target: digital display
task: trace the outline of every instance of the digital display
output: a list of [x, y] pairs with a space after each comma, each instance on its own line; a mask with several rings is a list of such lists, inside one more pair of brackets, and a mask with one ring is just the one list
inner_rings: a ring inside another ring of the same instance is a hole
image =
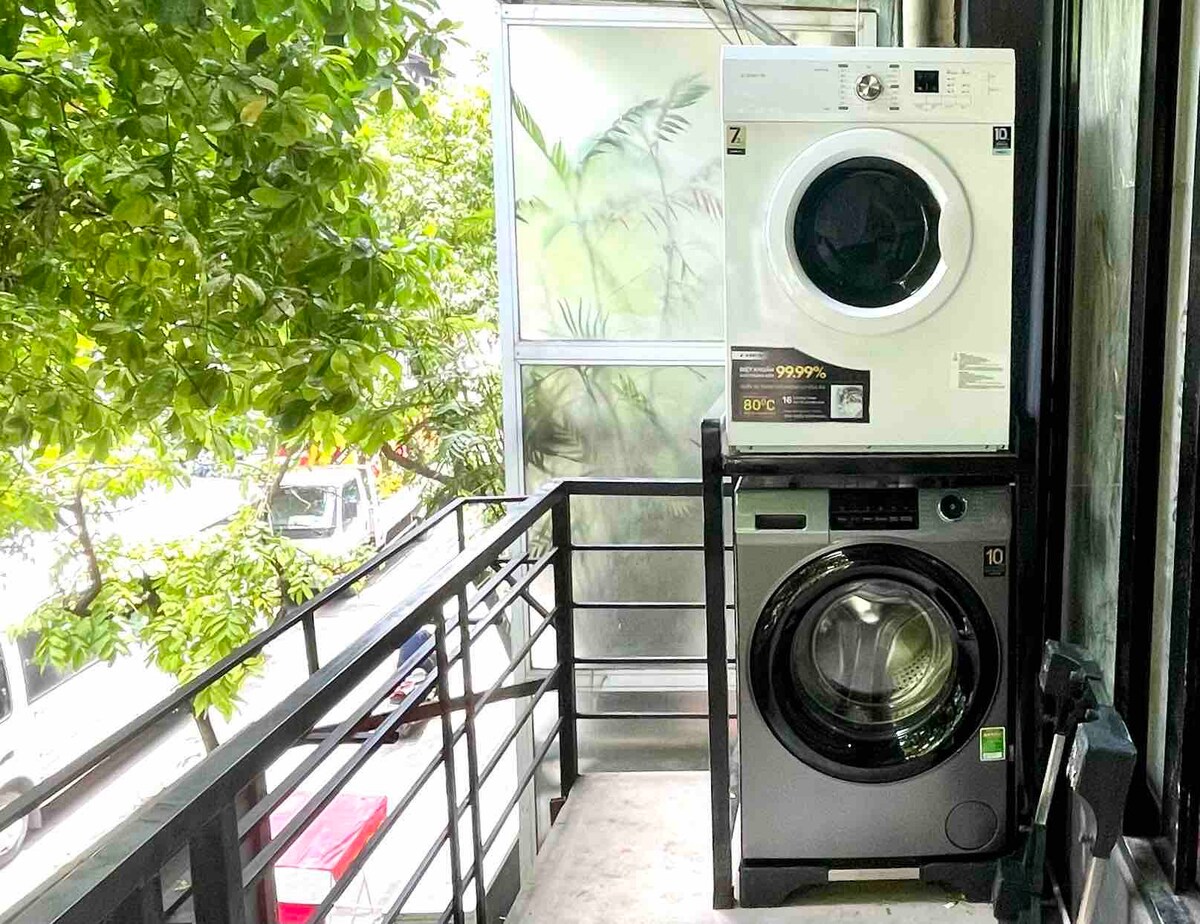
[[939, 72], [936, 70], [916, 70], [914, 73], [914, 91], [917, 93], [939, 93]]

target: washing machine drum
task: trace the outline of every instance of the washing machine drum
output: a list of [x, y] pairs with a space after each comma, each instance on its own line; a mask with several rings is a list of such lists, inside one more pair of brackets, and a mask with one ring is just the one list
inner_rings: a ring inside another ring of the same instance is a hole
[[798, 758], [830, 775], [849, 780], [884, 782], [910, 777], [935, 766], [963, 746], [977, 731], [997, 688], [1000, 662], [996, 630], [980, 598], [959, 573], [932, 556], [911, 548], [884, 544], [865, 544], [832, 551], [798, 569], [771, 595], [755, 628], [747, 664], [755, 700], [774, 735]]

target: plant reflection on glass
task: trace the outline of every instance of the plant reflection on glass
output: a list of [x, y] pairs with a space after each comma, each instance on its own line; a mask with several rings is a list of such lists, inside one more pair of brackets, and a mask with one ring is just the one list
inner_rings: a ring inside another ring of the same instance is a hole
[[718, 246], [721, 206], [718, 188], [719, 158], [706, 158], [698, 168], [683, 170], [687, 144], [673, 152], [670, 145], [687, 137], [691, 123], [684, 112], [708, 95], [711, 89], [698, 74], [677, 79], [664, 96], [643, 100], [622, 113], [610, 125], [569, 154], [562, 140], [551, 143], [527, 107], [514, 95], [513, 114], [552, 171], [541, 195], [522, 199], [516, 207], [519, 221], [539, 231], [539, 257], [547, 299], [556, 309], [549, 334], [574, 339], [604, 339], [612, 335], [611, 314], [622, 314], [635, 336], [644, 338], [697, 337], [696, 322], [703, 319], [702, 302], [713, 293], [712, 274], [719, 273]]

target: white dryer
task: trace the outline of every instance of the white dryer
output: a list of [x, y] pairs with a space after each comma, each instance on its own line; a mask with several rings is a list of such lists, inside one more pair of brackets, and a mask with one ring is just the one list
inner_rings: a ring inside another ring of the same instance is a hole
[[734, 46], [722, 51], [722, 103], [725, 126], [725, 293], [728, 439], [732, 449], [749, 452], [990, 451], [1008, 448], [1010, 435], [1011, 273], [1013, 172], [1014, 54], [1002, 49], [805, 48], [788, 46]]

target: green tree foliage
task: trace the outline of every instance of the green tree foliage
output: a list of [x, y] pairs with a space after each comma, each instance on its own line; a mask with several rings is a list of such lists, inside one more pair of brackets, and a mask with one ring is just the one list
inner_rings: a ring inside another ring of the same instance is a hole
[[480, 88], [427, 93], [428, 118], [407, 110], [395, 110], [382, 122], [379, 141], [390, 154], [391, 180], [382, 211], [387, 228], [395, 233], [418, 227], [424, 235], [442, 242], [455, 256], [434, 269], [433, 282], [445, 323], [455, 327], [455, 336], [425, 344], [416, 382], [421, 394], [412, 404], [407, 424], [430, 449], [429, 464], [435, 489], [434, 504], [453, 494], [498, 494], [503, 492], [503, 460], [499, 438], [502, 416], [500, 384], [496, 366], [498, 283], [496, 257], [492, 144], [488, 95]]
[[[483, 215], [433, 216], [426, 200], [403, 211], [386, 144], [430, 128], [431, 144], [455, 139], [427, 110], [418, 75], [438, 72], [449, 22], [431, 22], [429, 0], [0, 0], [0, 542], [18, 543], [33, 531], [56, 530], [70, 538], [74, 560], [62, 595], [34, 617], [45, 634], [41, 656], [63, 663], [116, 655], [133, 643], [148, 643], [156, 665], [184, 680], [223, 655], [327, 579], [331, 571], [265, 531], [254, 507], [210, 538], [135, 551], [96, 537], [95, 524], [149, 485], [184, 481], [187, 460], [203, 453], [270, 491], [282, 472], [274, 460], [302, 446], [382, 452], [410, 470], [432, 475], [447, 493], [475, 487], [495, 452], [492, 379], [470, 366], [492, 320], [445, 296], [461, 273], [453, 249]], [[196, 708], [232, 709], [240, 674]], [[458, 433], [480, 440], [484, 449], [453, 449]], [[448, 353], [457, 372], [444, 376]]]

